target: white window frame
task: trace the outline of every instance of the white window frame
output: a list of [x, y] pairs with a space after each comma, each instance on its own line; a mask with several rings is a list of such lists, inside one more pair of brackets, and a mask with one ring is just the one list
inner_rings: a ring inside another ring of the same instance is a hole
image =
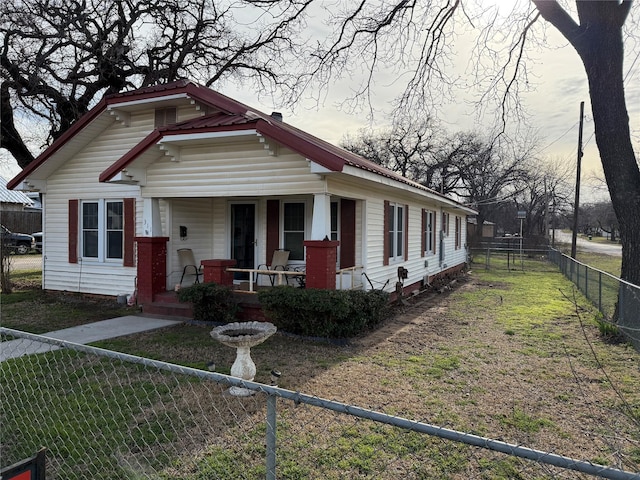
[[[124, 259], [124, 199], [95, 199], [91, 200], [80, 200], [79, 239], [80, 252], [82, 260], [86, 262], [111, 263], [122, 263]], [[122, 241], [121, 256], [116, 258], [107, 258], [107, 203], [120, 203], [122, 206], [122, 217], [121, 221], [122, 229], [113, 229], [122, 232]], [[90, 204], [97, 204], [98, 209], [97, 214], [98, 225], [97, 226], [97, 237], [98, 241], [97, 250], [97, 256], [85, 256], [85, 248], [84, 231], [90, 229], [85, 229], [84, 220], [84, 206]]]
[[423, 231], [423, 235], [425, 235], [425, 249], [424, 253], [427, 256], [435, 255], [436, 251], [436, 238], [435, 234], [436, 230], [436, 226], [437, 212], [434, 210], [426, 209], [422, 212], [425, 216], [425, 231]]
[[[388, 207], [393, 211], [388, 213], [389, 217], [389, 230], [387, 233], [386, 231], [389, 250], [389, 263], [404, 262], [405, 256], [405, 248], [407, 229], [405, 222], [406, 215], [405, 214], [406, 205], [401, 203], [389, 202]], [[401, 230], [399, 227], [400, 223], [402, 226]]]
[[[280, 236], [281, 242], [280, 248], [288, 248], [285, 244], [285, 233], [287, 232], [285, 229], [285, 213], [286, 209], [285, 205], [290, 204], [302, 204], [304, 207], [304, 220], [303, 241], [308, 239], [308, 233], [310, 230], [310, 219], [307, 213], [309, 210], [309, 203], [304, 199], [288, 199], [288, 200], [280, 202]], [[303, 244], [303, 259], [295, 259], [290, 257], [289, 263], [294, 264], [304, 264], [306, 257], [306, 250]], [[291, 232], [301, 232], [297, 230]]]
[[449, 231], [450, 217], [450, 213], [443, 210], [442, 215], [442, 224], [441, 229], [444, 233], [444, 235], [448, 237], [449, 235]]

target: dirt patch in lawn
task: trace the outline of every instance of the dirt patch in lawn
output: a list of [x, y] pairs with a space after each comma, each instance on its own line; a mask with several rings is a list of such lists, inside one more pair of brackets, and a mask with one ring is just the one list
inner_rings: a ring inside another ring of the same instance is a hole
[[[518, 324], [518, 320], [498, 321], [512, 306], [509, 294], [513, 286], [507, 283], [484, 281], [469, 275], [458, 282], [454, 289], [443, 294], [426, 293], [413, 298], [375, 331], [351, 340], [347, 345], [335, 345], [279, 334], [251, 350], [258, 369], [256, 380], [268, 384], [272, 367], [282, 372], [281, 387], [340, 402], [567, 456], [615, 466], [632, 471], [640, 464], [640, 357], [628, 344], [613, 345], [603, 342], [586, 306], [567, 308], [562, 315], [541, 321], [529, 320], [526, 326]], [[141, 351], [157, 350], [158, 355], [168, 360], [196, 364], [213, 359], [219, 372], [227, 373], [236, 352], [213, 341], [200, 342], [208, 336], [209, 327], [183, 326], [166, 331], [173, 335], [187, 335], [183, 341], [157, 346], [162, 333], [137, 334], [135, 344]], [[305, 431], [332, 429], [332, 425], [322, 426], [325, 421], [340, 423], [345, 419], [326, 420], [316, 409], [297, 409], [295, 422], [305, 425]], [[470, 475], [468, 458], [462, 477]], [[482, 460], [474, 459], [476, 473]], [[450, 442], [441, 449], [453, 448]]]
[[[280, 386], [294, 391], [540, 450], [634, 471], [640, 469], [640, 356], [628, 344], [610, 344], [602, 341], [588, 305], [569, 306], [543, 318], [530, 318], [527, 305], [514, 305], [513, 291], [518, 284], [494, 282], [472, 275], [459, 280], [455, 288], [442, 294], [425, 293], [412, 298], [378, 329], [339, 345], [278, 333], [250, 351], [257, 367], [256, 381], [269, 384], [271, 369], [282, 371]], [[537, 463], [531, 470], [527, 461], [515, 465], [476, 453], [460, 452], [453, 442], [438, 441], [436, 447], [409, 437], [399, 441], [396, 433], [362, 425], [349, 429], [355, 419], [314, 408], [280, 404], [279, 466], [282, 478], [535, 478], [550, 474]], [[228, 373], [236, 352], [211, 339], [208, 326], [184, 325], [100, 343], [102, 347], [202, 368], [212, 360], [218, 372]], [[359, 464], [371, 449], [377, 453], [372, 458], [385, 459], [384, 471], [375, 466]], [[561, 292], [552, 289], [540, 302], [564, 301]], [[304, 470], [306, 461], [310, 475], [287, 473], [287, 453], [298, 472]], [[338, 465], [339, 459], [353, 453], [353, 464]], [[554, 473], [550, 477], [576, 478], [572, 473]], [[426, 470], [415, 470], [425, 462], [431, 462]], [[256, 414], [255, 424], [262, 422], [262, 412]], [[570, 284], [564, 282], [561, 288], [571, 290]]]
[[[628, 344], [610, 345], [600, 339], [597, 327], [586, 319], [585, 313], [564, 316], [521, 331], [514, 331], [494, 319], [496, 311], [502, 307], [501, 290], [509, 287], [474, 281], [472, 277], [458, 285], [455, 292], [419, 298], [376, 331], [353, 341], [344, 351], [346, 358], [337, 365], [302, 382], [296, 382], [295, 388], [305, 392], [359, 406], [537, 449], [636, 471], [640, 460], [640, 357]], [[467, 294], [474, 294], [480, 301], [471, 304], [460, 300]]]

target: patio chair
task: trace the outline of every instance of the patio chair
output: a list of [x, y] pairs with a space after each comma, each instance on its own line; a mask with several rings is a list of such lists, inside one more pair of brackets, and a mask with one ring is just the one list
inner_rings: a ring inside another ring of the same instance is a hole
[[288, 286], [290, 281], [295, 283], [298, 287], [302, 288], [306, 288], [306, 265], [303, 264], [299, 265], [291, 265], [287, 266], [287, 271], [296, 272], [300, 275], [287, 275], [286, 279]]
[[202, 266], [197, 266], [192, 249], [188, 248], [182, 248], [177, 250], [179, 258], [180, 263], [182, 268], [182, 275], [180, 281], [180, 287], [186, 275], [187, 276], [195, 276], [194, 284], [200, 283], [200, 278], [203, 274], [202, 270]]
[[[283, 271], [287, 271], [287, 265], [290, 253], [290, 250], [277, 249], [279, 250], [274, 250], [271, 262], [270, 264], [262, 264], [258, 265], [258, 270]], [[274, 287], [277, 274], [268, 274], [270, 278], [271, 285]], [[256, 273], [256, 282], [257, 283], [259, 274], [261, 273]]]

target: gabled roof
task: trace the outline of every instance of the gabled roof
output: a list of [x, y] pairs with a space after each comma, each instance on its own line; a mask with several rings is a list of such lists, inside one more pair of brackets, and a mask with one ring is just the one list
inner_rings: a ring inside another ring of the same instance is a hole
[[325, 168], [329, 171], [340, 172], [347, 166], [353, 167], [395, 180], [446, 199], [450, 202], [463, 206], [457, 202], [349, 151], [331, 144], [266, 114], [252, 109], [241, 103], [215, 91], [187, 80], [180, 80], [169, 83], [106, 96], [100, 102], [78, 121], [9, 183], [8, 188], [16, 187], [77, 135], [81, 131], [100, 116], [123, 106], [181, 96], [213, 109], [215, 113], [170, 126], [157, 128], [138, 144], [101, 174], [99, 180], [103, 182], [108, 181], [124, 169], [139, 156], [162, 140], [186, 133], [211, 133], [253, 129], [258, 133], [283, 145]]

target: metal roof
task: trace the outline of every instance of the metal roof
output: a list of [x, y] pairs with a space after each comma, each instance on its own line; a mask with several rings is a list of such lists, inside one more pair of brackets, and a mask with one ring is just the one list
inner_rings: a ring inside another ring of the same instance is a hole
[[32, 206], [34, 203], [26, 194], [20, 191], [7, 190], [7, 181], [4, 177], [0, 177], [0, 203], [8, 203], [19, 204], [28, 206]]

